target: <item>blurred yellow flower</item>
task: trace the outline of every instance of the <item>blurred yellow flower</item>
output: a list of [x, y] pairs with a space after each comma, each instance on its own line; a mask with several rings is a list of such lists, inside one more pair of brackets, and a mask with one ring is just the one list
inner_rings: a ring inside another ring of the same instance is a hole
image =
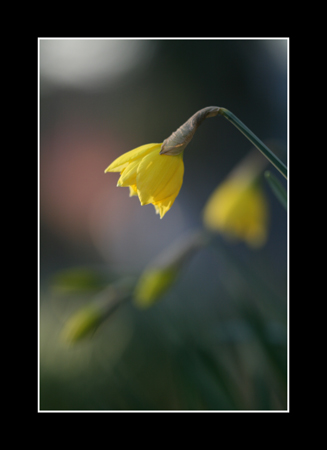
[[267, 200], [258, 179], [259, 170], [257, 166], [251, 164], [251, 160], [246, 160], [221, 184], [220, 184], [212, 194], [206, 204], [203, 213], [203, 221], [205, 226], [210, 230], [221, 233], [228, 238], [238, 240], [242, 240], [252, 247], [259, 247], [265, 244], [267, 237], [269, 213]]
[[109, 165], [105, 172], [120, 172], [121, 175], [116, 186], [129, 187], [130, 191], [130, 196], [138, 195], [141, 205], [153, 204], [157, 213], [161, 219], [172, 206], [182, 186], [184, 170], [183, 156], [183, 152], [177, 155], [165, 154], [160, 154], [162, 144], [158, 143], [154, 143], [141, 146], [124, 154], [119, 157]]

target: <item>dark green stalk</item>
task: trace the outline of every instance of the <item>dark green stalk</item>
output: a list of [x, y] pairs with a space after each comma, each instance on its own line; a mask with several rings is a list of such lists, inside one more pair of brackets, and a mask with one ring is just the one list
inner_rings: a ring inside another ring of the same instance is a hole
[[240, 131], [245, 135], [248, 139], [270, 162], [287, 180], [287, 168], [265, 144], [245, 125], [231, 112], [224, 108], [219, 108], [218, 114], [222, 115], [224, 117], [228, 120]]

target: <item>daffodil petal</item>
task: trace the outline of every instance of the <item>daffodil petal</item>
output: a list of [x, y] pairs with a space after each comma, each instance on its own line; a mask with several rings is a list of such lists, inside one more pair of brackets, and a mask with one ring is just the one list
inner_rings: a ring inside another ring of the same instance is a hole
[[129, 163], [146, 155], [155, 149], [158, 149], [158, 153], [159, 152], [162, 144], [154, 143], [143, 145], [137, 148], [125, 153], [112, 162], [104, 172], [120, 172], [127, 167], [128, 163]]
[[137, 185], [139, 197], [142, 204], [157, 203], [157, 202], [169, 197], [175, 193], [177, 195], [182, 185], [184, 170], [184, 164], [181, 156], [162, 155], [154, 158], [152, 152], [143, 158], [137, 170]]
[[128, 164], [126, 168], [124, 169], [123, 170], [117, 184], [118, 186], [123, 187], [136, 184], [136, 182], [137, 168], [140, 162], [139, 159]]
[[172, 206], [178, 194], [178, 192], [175, 193], [175, 194], [159, 202], [155, 203], [154, 204], [154, 208], [155, 206], [156, 213], [160, 215], [160, 218], [163, 218], [166, 213]]
[[129, 186], [130, 192], [129, 196], [131, 197], [133, 196], [137, 196], [138, 194], [137, 192], [137, 188], [136, 184], [131, 185]]

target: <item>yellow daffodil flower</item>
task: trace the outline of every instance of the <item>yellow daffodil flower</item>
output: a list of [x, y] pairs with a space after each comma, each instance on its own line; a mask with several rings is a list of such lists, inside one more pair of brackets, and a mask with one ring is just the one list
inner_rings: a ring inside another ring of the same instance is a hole
[[251, 161], [247, 161], [240, 166], [220, 185], [216, 189], [212, 194], [206, 204], [203, 213], [203, 221], [205, 226], [210, 230], [222, 233], [226, 237], [236, 240], [242, 240], [252, 247], [260, 247], [266, 242], [267, 236], [269, 211], [268, 210], [268, 204], [262, 188], [257, 179], [260, 172], [258, 168], [254, 166], [251, 167]]
[[141, 146], [124, 154], [119, 157], [109, 165], [105, 172], [120, 172], [120, 177], [116, 186], [129, 187], [130, 191], [130, 196], [138, 196], [140, 201], [141, 205], [153, 204], [157, 213], [161, 219], [172, 206], [182, 186], [184, 170], [183, 156], [183, 152], [177, 155], [165, 154], [160, 154], [162, 144], [156, 143]]
[[129, 187], [131, 196], [137, 195], [142, 205], [153, 204], [157, 213], [161, 219], [172, 206], [182, 186], [184, 171], [183, 155], [185, 148], [192, 139], [195, 132], [204, 119], [216, 116], [221, 108], [215, 107], [206, 107], [196, 113], [166, 139], [161, 144], [157, 143], [143, 145], [120, 156], [104, 171], [107, 172], [120, 172], [121, 175], [117, 185]]

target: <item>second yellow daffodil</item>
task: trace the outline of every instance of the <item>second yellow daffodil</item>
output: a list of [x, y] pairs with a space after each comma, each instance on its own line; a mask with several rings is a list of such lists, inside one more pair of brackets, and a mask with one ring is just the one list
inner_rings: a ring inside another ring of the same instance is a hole
[[162, 144], [158, 143], [154, 143], [141, 146], [122, 155], [115, 160], [104, 172], [120, 172], [121, 175], [116, 186], [126, 187], [130, 187], [130, 196], [138, 195], [141, 205], [153, 204], [157, 213], [163, 217], [173, 204], [182, 186], [184, 170], [183, 156], [183, 152], [177, 155], [160, 154]]
[[206, 204], [203, 213], [203, 222], [207, 229], [220, 233], [228, 238], [235, 240], [241, 240], [247, 243], [251, 247], [261, 247], [266, 242], [268, 229], [268, 222], [269, 216], [268, 203], [258, 178], [262, 170], [261, 165], [266, 162], [255, 159], [252, 154], [239, 164], [235, 169], [214, 191], [211, 195]]

